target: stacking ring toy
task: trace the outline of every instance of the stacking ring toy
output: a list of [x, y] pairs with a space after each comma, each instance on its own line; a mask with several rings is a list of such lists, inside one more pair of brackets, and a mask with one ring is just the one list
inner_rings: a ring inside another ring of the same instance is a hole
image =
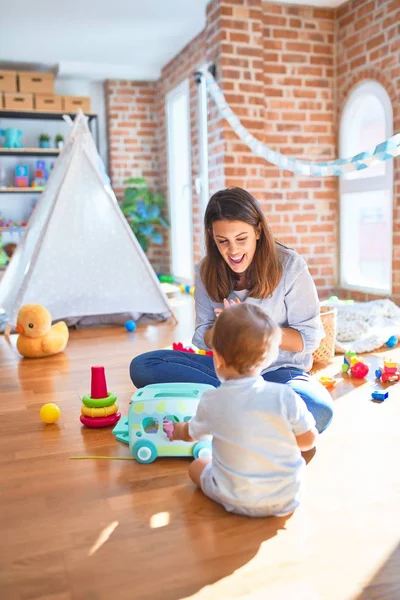
[[93, 408], [100, 408], [110, 406], [116, 402], [117, 398], [115, 394], [109, 393], [107, 397], [101, 398], [94, 398], [86, 394], [82, 399], [83, 404], [88, 407]]
[[118, 404], [114, 403], [113, 405], [104, 407], [96, 408], [92, 408], [82, 405], [81, 409], [81, 413], [86, 416], [94, 418], [102, 417], [106, 417], [115, 414], [118, 410]]
[[118, 412], [109, 416], [92, 418], [82, 414], [80, 415], [80, 419], [81, 423], [87, 427], [92, 428], [100, 428], [109, 426], [114, 425], [118, 422], [122, 414]]

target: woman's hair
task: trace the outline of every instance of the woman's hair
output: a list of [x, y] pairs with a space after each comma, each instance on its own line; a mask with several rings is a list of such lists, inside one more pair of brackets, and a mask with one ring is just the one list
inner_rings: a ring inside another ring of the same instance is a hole
[[206, 246], [206, 256], [201, 265], [201, 277], [210, 298], [216, 302], [222, 302], [235, 288], [237, 277], [222, 257], [214, 240], [212, 228], [213, 223], [220, 220], [237, 221], [242, 221], [260, 230], [260, 237], [257, 241], [257, 247], [251, 264], [247, 270], [249, 296], [256, 298], [267, 298], [273, 293], [282, 276], [282, 267], [278, 255], [277, 242], [275, 241], [259, 204], [250, 193], [240, 187], [232, 187], [215, 193], [211, 198], [207, 206], [204, 219]]
[[266, 313], [260, 306], [244, 303], [225, 308], [218, 318], [214, 327], [212, 344], [213, 348], [223, 359], [227, 367], [233, 367], [239, 374], [246, 375], [253, 369], [262, 365], [268, 366], [275, 358], [282, 336], [281, 329]]

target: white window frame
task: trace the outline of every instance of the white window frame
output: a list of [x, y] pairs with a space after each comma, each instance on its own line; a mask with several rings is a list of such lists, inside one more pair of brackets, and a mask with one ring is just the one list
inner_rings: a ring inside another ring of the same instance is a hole
[[[340, 177], [339, 189], [340, 197], [340, 257], [339, 261], [340, 285], [342, 289], [383, 295], [392, 293], [392, 266], [393, 258], [391, 258], [389, 287], [385, 290], [357, 285], [351, 285], [343, 280], [343, 273], [342, 264], [350, 258], [343, 256], [342, 242], [345, 228], [352, 225], [344, 222], [344, 194], [377, 190], [388, 192], [390, 200], [389, 215], [389, 224], [391, 248], [393, 253], [393, 188], [394, 184], [393, 159], [385, 162], [385, 175], [366, 177], [355, 179], [347, 179], [343, 176]], [[340, 156], [344, 158], [345, 134], [349, 129], [349, 120], [355, 104], [362, 95], [374, 95], [384, 107], [386, 140], [393, 135], [393, 110], [390, 98], [384, 87], [374, 80], [368, 80], [358, 85], [351, 93], [345, 105], [340, 119], [339, 144]]]
[[[189, 117], [188, 130], [188, 142], [189, 154], [188, 159], [189, 183], [187, 187], [187, 192], [191, 208], [191, 214], [193, 215], [192, 175], [191, 152], [191, 134], [190, 111], [190, 89], [189, 80], [185, 79], [168, 93], [165, 98], [166, 131], [167, 141], [167, 165], [169, 218], [172, 230], [172, 213], [171, 192], [172, 186], [171, 173], [170, 158], [172, 154], [171, 141], [171, 135], [169, 125], [171, 121], [170, 108], [170, 104], [173, 99], [183, 94], [187, 100], [187, 112]], [[174, 253], [179, 252], [179, 241], [176, 239], [172, 239], [173, 235], [170, 235], [171, 267], [171, 273], [173, 273]], [[188, 225], [190, 229], [191, 238], [192, 242], [190, 259], [191, 263], [191, 271], [194, 272], [194, 252], [193, 217]], [[183, 280], [188, 283], [191, 283], [192, 279]]]

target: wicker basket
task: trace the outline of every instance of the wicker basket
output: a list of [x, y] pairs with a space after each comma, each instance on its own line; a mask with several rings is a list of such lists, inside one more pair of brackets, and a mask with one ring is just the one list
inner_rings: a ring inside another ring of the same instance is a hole
[[323, 338], [319, 347], [313, 354], [313, 358], [314, 362], [329, 362], [334, 357], [335, 353], [336, 323], [337, 313], [337, 309], [330, 307], [321, 305], [320, 309], [321, 313], [321, 319], [326, 337]]

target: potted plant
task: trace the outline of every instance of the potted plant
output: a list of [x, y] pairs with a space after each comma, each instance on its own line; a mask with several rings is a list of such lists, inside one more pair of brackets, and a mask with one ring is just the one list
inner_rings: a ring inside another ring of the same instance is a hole
[[64, 144], [64, 139], [63, 135], [59, 134], [56, 134], [55, 139], [56, 148], [61, 149], [63, 148]]
[[48, 134], [42, 133], [39, 138], [39, 147], [42, 148], [49, 148], [50, 146], [50, 137]]
[[128, 186], [125, 191], [123, 202], [121, 204], [121, 209], [144, 252], [147, 252], [151, 244], [161, 245], [164, 240], [162, 230], [170, 226], [163, 216], [162, 211], [165, 205], [165, 198], [160, 194], [149, 191], [147, 181], [142, 178], [130, 178], [125, 181]]

